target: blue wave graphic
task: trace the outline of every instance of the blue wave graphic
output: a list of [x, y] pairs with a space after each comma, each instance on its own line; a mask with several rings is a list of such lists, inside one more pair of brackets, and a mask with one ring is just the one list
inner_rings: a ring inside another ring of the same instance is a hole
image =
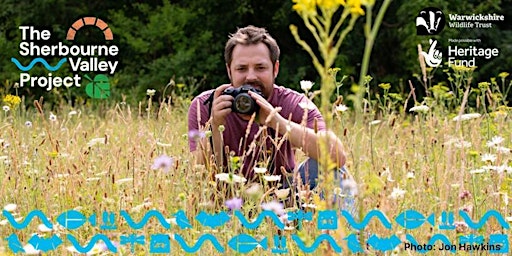
[[194, 253], [198, 251], [206, 240], [209, 240], [215, 248], [215, 249], [221, 253], [224, 253], [225, 249], [222, 246], [213, 235], [209, 234], [202, 235], [198, 240], [192, 247], [188, 246], [186, 242], [183, 237], [182, 238], [179, 234], [175, 234], [174, 238], [180, 245], [185, 252], [190, 253]]
[[159, 211], [155, 210], [151, 210], [145, 214], [141, 221], [137, 223], [133, 221], [131, 217], [125, 210], [120, 210], [120, 214], [126, 221], [129, 226], [134, 229], [139, 229], [143, 228], [146, 223], [148, 222], [151, 217], [153, 217], [157, 218], [161, 225], [166, 229], [170, 229], [170, 224], [166, 221], [164, 217]]
[[274, 212], [266, 210], [264, 210], [258, 215], [256, 220], [252, 223], [248, 221], [240, 211], [236, 211], [235, 210], [234, 215], [239, 219], [243, 226], [249, 229], [254, 229], [258, 228], [261, 223], [264, 219], [264, 218], [268, 216], [269, 217], [273, 220], [276, 226], [281, 229], [284, 229], [285, 225], [282, 223]]
[[342, 248], [337, 244], [333, 237], [327, 234], [323, 234], [319, 236], [316, 238], [311, 246], [306, 246], [299, 236], [293, 233], [292, 238], [300, 249], [305, 253], [311, 253], [315, 251], [320, 245], [323, 240], [326, 240], [331, 246], [336, 253], [340, 253], [342, 252]]
[[391, 223], [387, 218], [382, 212], [378, 210], [374, 210], [370, 211], [360, 223], [357, 223], [352, 216], [348, 211], [342, 210], [342, 214], [352, 227], [359, 230], [363, 230], [368, 224], [370, 221], [372, 217], [374, 217], [378, 218], [384, 227], [388, 229], [391, 229]]
[[397, 247], [400, 243], [401, 245], [401, 240], [395, 235], [393, 235], [389, 237], [383, 237], [379, 238], [378, 236], [374, 234], [368, 239], [367, 243], [371, 246], [377, 250], [384, 251], [382, 252], [389, 251], [390, 251]]
[[510, 225], [504, 220], [502, 215], [498, 212], [495, 210], [488, 210], [484, 215], [479, 221], [478, 223], [473, 222], [470, 216], [464, 211], [460, 210], [459, 214], [464, 220], [470, 229], [479, 229], [486, 223], [489, 218], [494, 216], [496, 219], [504, 229], [510, 229]]
[[[448, 248], [451, 248], [450, 252], [455, 253], [456, 251], [452, 246], [451, 242], [450, 241], [445, 235], [441, 234], [435, 234], [429, 241], [427, 244], [428, 245], [434, 245], [436, 241], [440, 240], [442, 245]], [[417, 242], [412, 235], [408, 234], [406, 234], [406, 239], [412, 244], [416, 246], [418, 246], [418, 244]], [[421, 250], [416, 250], [419, 252], [424, 254], [428, 252], [429, 252], [429, 250], [423, 249]], [[428, 246], [422, 246], [425, 248]]]
[[48, 220], [44, 213], [39, 210], [35, 210], [31, 211], [21, 223], [16, 222], [15, 218], [8, 211], [4, 210], [3, 209], [2, 213], [7, 219], [13, 228], [18, 229], [23, 229], [27, 227], [30, 223], [33, 218], [38, 217], [40, 218], [43, 223], [47, 227], [51, 229], [53, 228], [53, 224]]
[[90, 251], [94, 246], [98, 240], [102, 240], [110, 251], [114, 253], [117, 253], [117, 249], [105, 234], [98, 234], [93, 236], [89, 243], [84, 247], [82, 247], [75, 237], [69, 234], [68, 233], [67, 238], [73, 245], [76, 250], [81, 253], [86, 253]]
[[55, 71], [59, 69], [67, 60], [67, 58], [63, 58], [54, 66], [49, 65], [47, 61], [44, 59], [39, 57], [32, 60], [27, 66], [23, 66], [16, 58], [12, 57], [11, 60], [21, 71], [28, 71], [32, 69], [35, 64], [39, 62], [43, 64], [46, 69], [50, 71]]

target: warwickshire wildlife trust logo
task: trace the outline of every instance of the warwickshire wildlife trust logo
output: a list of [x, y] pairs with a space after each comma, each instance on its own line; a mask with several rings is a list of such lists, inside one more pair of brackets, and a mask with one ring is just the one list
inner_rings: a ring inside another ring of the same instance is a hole
[[427, 7], [420, 11], [416, 19], [416, 25], [417, 35], [437, 35], [442, 31], [444, 27], [446, 22], [444, 13], [440, 9], [433, 7]]
[[[116, 57], [119, 51], [118, 46], [109, 44], [95, 45], [67, 45], [60, 42], [56, 45], [48, 45], [51, 34], [50, 30], [40, 29], [33, 26], [20, 26], [21, 38], [22, 39], [19, 45], [19, 55], [33, 58], [28, 65], [24, 66], [19, 60], [14, 57], [10, 60], [21, 70], [19, 83], [20, 87], [26, 86], [32, 88], [36, 87], [45, 88], [48, 92], [54, 88], [64, 87], [68, 88], [73, 87], [81, 87], [82, 83], [82, 78], [78, 72], [85, 73], [84, 78], [89, 82], [85, 87], [85, 92], [89, 97], [97, 99], [104, 99], [110, 97], [110, 84], [107, 75], [98, 73], [106, 73], [110, 75], [114, 74], [118, 65], [118, 60], [105, 60], [103, 59]], [[75, 21], [68, 30], [66, 40], [73, 42], [78, 31], [85, 26], [94, 26], [102, 31], [104, 39], [108, 42], [113, 40], [113, 33], [106, 23], [102, 20], [96, 17], [84, 17]], [[41, 63], [48, 72], [45, 76], [32, 76], [29, 72], [37, 63]], [[51, 73], [58, 70], [66, 64], [64, 63], [68, 63], [73, 76], [55, 76]], [[45, 57], [62, 57], [54, 66], [49, 64]], [[87, 74], [91, 72], [98, 74], [92, 78]]]

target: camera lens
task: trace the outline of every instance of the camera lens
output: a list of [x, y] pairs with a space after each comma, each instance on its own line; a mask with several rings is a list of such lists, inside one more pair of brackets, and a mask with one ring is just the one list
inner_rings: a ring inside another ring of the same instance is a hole
[[250, 113], [254, 111], [254, 101], [248, 94], [244, 93], [236, 96], [235, 100], [234, 98], [235, 109], [240, 113], [245, 114]]

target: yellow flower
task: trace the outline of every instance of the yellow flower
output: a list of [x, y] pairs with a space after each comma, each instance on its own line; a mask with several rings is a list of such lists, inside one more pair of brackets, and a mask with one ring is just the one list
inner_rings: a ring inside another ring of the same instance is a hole
[[341, 3], [338, 2], [340, 1], [332, 0], [317, 0], [317, 5], [322, 8], [329, 9], [337, 9]]
[[364, 11], [361, 7], [361, 0], [347, 0], [346, 7], [350, 8], [350, 11], [352, 15], [364, 15]]
[[3, 102], [10, 106], [12, 108], [14, 108], [18, 106], [21, 102], [21, 100], [19, 96], [15, 96], [15, 95], [8, 94], [3, 98]]
[[294, 7], [293, 5], [293, 10], [297, 11], [300, 14], [306, 14], [306, 15], [310, 14], [315, 15], [316, 13], [316, 0], [293, 0], [293, 3], [295, 3]]
[[505, 79], [508, 75], [509, 77], [509, 73], [507, 72], [501, 72], [498, 76], [503, 79]]

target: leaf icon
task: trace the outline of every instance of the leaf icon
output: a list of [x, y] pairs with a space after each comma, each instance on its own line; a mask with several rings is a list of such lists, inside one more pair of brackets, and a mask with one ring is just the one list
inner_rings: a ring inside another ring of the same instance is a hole
[[95, 76], [93, 81], [88, 75], [85, 75], [85, 79], [86, 78], [92, 82], [88, 83], [85, 89], [87, 95], [92, 98], [97, 99], [105, 99], [109, 97], [110, 97], [110, 85], [109, 80], [107, 76], [102, 74], [100, 74]]

